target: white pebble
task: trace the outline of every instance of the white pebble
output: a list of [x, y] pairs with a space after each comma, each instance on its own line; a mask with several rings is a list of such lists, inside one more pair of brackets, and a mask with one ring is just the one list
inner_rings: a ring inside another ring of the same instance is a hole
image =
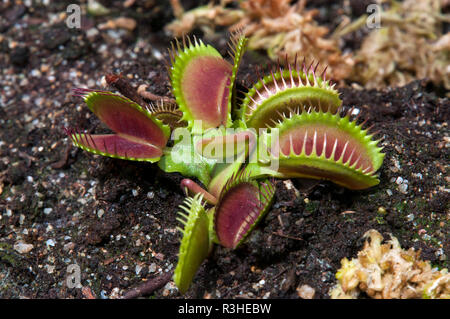
[[48, 239], [46, 242], [47, 248], [52, 247], [54, 247], [56, 243], [55, 242], [53, 239]]
[[163, 58], [163, 56], [159, 50], [155, 49], [154, 48], [152, 52], [154, 57], [158, 60], [162, 60]]
[[99, 218], [101, 218], [104, 214], [105, 213], [103, 209], [99, 209], [97, 212], [98, 219]]
[[33, 248], [34, 247], [32, 244], [28, 244], [22, 241], [19, 241], [15, 243], [13, 247], [16, 251], [22, 254], [30, 252]]
[[41, 77], [41, 72], [39, 70], [35, 69], [34, 68], [31, 72], [31, 76], [36, 77]]
[[298, 296], [303, 299], [313, 299], [313, 298], [315, 294], [315, 289], [311, 287], [308, 285], [302, 285], [296, 289], [297, 291]]
[[360, 113], [360, 110], [358, 108], [354, 108], [351, 114], [352, 115], [356, 115]]
[[409, 185], [405, 183], [398, 186], [398, 187], [400, 191], [400, 192], [406, 194], [407, 192], [408, 186]]
[[138, 265], [136, 265], [135, 270], [136, 276], [137, 274], [138, 276], [141, 271], [142, 270], [142, 266]]
[[47, 273], [52, 274], [54, 272], [55, 268], [55, 266], [53, 265], [46, 265], [45, 268], [47, 269]]
[[69, 251], [74, 249], [75, 248], [75, 244], [73, 242], [69, 242], [67, 243], [63, 246], [63, 250], [65, 251]]
[[88, 38], [92, 38], [98, 35], [99, 33], [98, 29], [94, 28], [91, 28], [86, 31], [86, 35]]

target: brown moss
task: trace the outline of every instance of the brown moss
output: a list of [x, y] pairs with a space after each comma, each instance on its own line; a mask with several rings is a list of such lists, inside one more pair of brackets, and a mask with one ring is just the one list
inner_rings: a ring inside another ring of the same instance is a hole
[[358, 257], [351, 260], [345, 258], [340, 261], [342, 266], [335, 275], [339, 282], [329, 293], [333, 299], [357, 298], [361, 291], [376, 299], [408, 299], [412, 298], [439, 299], [450, 299], [450, 276], [447, 269], [438, 270], [432, 268], [430, 262], [419, 259], [420, 253], [412, 248], [404, 251], [395, 237], [391, 236], [391, 240], [385, 244], [381, 244], [383, 238], [379, 232], [373, 229], [365, 233], [366, 242], [363, 249], [358, 253]]

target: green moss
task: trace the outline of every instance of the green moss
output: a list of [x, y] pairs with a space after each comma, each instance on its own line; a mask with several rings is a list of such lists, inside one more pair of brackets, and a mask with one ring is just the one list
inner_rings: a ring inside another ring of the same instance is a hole
[[400, 202], [396, 204], [395, 203], [394, 207], [399, 213], [403, 213], [407, 207], [407, 203], [405, 202]]
[[425, 210], [427, 208], [427, 204], [426, 200], [425, 200], [422, 198], [418, 198], [414, 200], [414, 201], [416, 208], [416, 209], [421, 210]]
[[320, 205], [320, 202], [318, 201], [311, 201], [307, 203], [306, 202], [305, 208], [309, 213], [313, 213], [316, 212]]
[[375, 221], [380, 225], [386, 224], [386, 222], [383, 215], [379, 214], [375, 217]]
[[12, 246], [6, 243], [0, 243], [0, 261], [7, 263], [14, 267], [16, 267], [19, 265], [20, 261]]

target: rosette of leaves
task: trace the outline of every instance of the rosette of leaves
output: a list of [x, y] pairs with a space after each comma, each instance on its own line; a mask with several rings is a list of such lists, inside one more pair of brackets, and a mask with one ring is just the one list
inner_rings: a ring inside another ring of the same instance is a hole
[[[369, 131], [350, 119], [350, 112], [340, 116], [341, 100], [338, 93], [327, 79], [325, 71], [317, 73], [318, 64], [307, 66], [305, 62], [277, 68], [268, 75], [261, 78], [250, 88], [241, 102], [237, 102], [235, 88], [237, 71], [245, 50], [247, 39], [239, 34], [234, 34], [230, 43], [232, 63], [224, 59], [216, 49], [196, 39], [175, 43], [170, 52], [170, 78], [177, 107], [168, 107], [163, 104], [149, 107], [142, 106], [118, 94], [97, 90], [77, 89], [76, 93], [82, 96], [93, 113], [115, 133], [94, 135], [66, 129], [74, 145], [95, 154], [128, 160], [158, 162], [159, 167], [166, 172], [178, 172], [187, 177], [195, 177], [203, 186], [186, 177], [180, 184], [189, 195], [179, 213], [182, 237], [178, 263], [174, 273], [174, 280], [181, 293], [186, 292], [199, 267], [208, 256], [215, 243], [234, 250], [240, 245], [269, 209], [275, 193], [273, 178], [305, 178], [326, 179], [351, 189], [364, 189], [380, 183], [375, 174], [382, 163], [384, 155]], [[167, 144], [171, 133], [173, 141], [172, 147]]]

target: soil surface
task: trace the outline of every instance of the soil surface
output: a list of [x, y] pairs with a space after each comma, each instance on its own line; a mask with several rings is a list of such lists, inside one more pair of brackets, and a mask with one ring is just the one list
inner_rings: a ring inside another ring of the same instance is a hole
[[[94, 156], [72, 147], [62, 128], [70, 126], [90, 132], [101, 132], [106, 130], [79, 98], [72, 96], [72, 89], [79, 87], [102, 88], [101, 78], [108, 73], [122, 73], [135, 86], [147, 83], [149, 91], [162, 96], [172, 96], [164, 61], [170, 40], [161, 27], [173, 18], [169, 6], [141, 0], [125, 10], [121, 1], [112, 1], [111, 14], [101, 17], [83, 16], [81, 29], [68, 29], [62, 14], [71, 1], [58, 1], [32, 6], [2, 3], [0, 9], [0, 298], [119, 298], [134, 287], [172, 271], [176, 265], [180, 234], [177, 230], [176, 212], [185, 197], [179, 186], [182, 175], [164, 173], [154, 164], [132, 162]], [[350, 191], [330, 183], [299, 180], [279, 180], [273, 206], [265, 218], [238, 250], [231, 251], [218, 246], [200, 269], [188, 293], [181, 297], [171, 280], [150, 295], [156, 298], [299, 298], [296, 288], [305, 284], [315, 289], [315, 298], [329, 298], [328, 291], [336, 283], [335, 274], [343, 257], [356, 257], [363, 244], [362, 236], [368, 229], [376, 229], [389, 239], [389, 233], [397, 237], [404, 248], [412, 247], [422, 251], [422, 256], [438, 268], [448, 268], [450, 216], [449, 197], [449, 132], [450, 104], [441, 91], [424, 80], [419, 80], [404, 87], [387, 89], [382, 91], [355, 89], [350, 86], [339, 88], [345, 108], [355, 107], [368, 126], [373, 125], [387, 156], [379, 172], [381, 183], [364, 191]], [[258, 53], [248, 53], [238, 77], [240, 85], [247, 86], [254, 80], [253, 67], [266, 59]], [[136, 19], [137, 27], [132, 31], [121, 29], [102, 29], [98, 26], [119, 15]], [[67, 279], [73, 264], [79, 265], [82, 285], [71, 289]], [[224, 35], [210, 40], [225, 56], [227, 39]]]

